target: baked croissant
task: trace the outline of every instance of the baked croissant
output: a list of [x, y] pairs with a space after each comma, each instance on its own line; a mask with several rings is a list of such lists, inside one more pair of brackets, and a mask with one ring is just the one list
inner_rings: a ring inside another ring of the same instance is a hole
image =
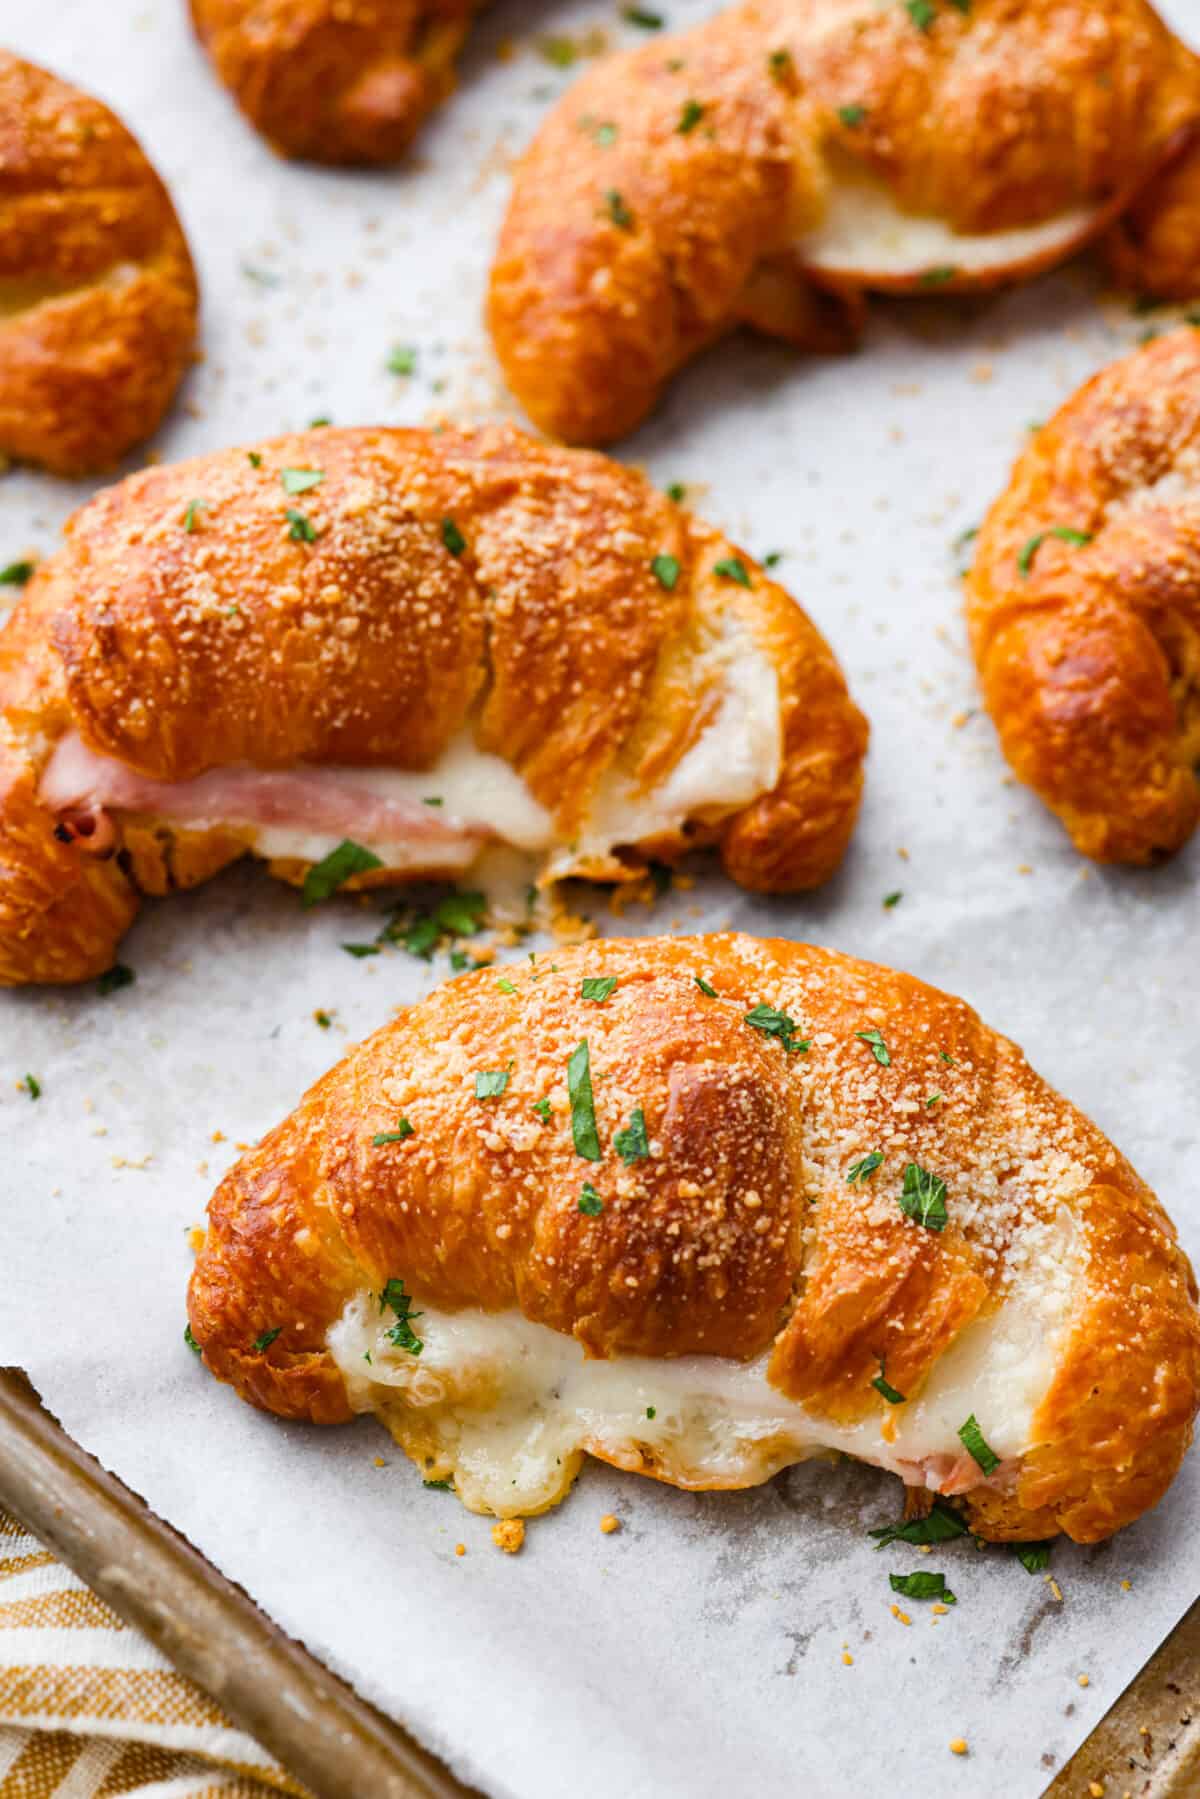
[[518, 168], [491, 276], [490, 330], [509, 383], [536, 424], [568, 441], [605, 442], [641, 421], [672, 374], [699, 349], [743, 321], [807, 347], [835, 347], [854, 333], [865, 289], [951, 293], [1027, 276], [1061, 261], [1105, 229], [1200, 121], [1200, 65], [1143, 0], [911, 0], [749, 0], [694, 30], [606, 60], [573, 86], [548, 116]]
[[422, 120], [454, 89], [454, 60], [481, 0], [190, 0], [193, 23], [221, 78], [251, 122], [283, 155], [334, 164], [373, 164], [391, 162], [403, 155]]
[[1200, 817], [1200, 600], [1200, 334], [1190, 328], [1158, 339], [1092, 377], [1032, 438], [980, 532], [967, 592], [972, 644], [986, 702], [1013, 770], [1061, 818], [1078, 850], [1101, 861], [1147, 862], [1184, 844]]
[[104, 105], [53, 75], [6, 52], [0, 52], [0, 454], [70, 476], [110, 466], [158, 426], [187, 367], [196, 333], [198, 290], [188, 247], [167, 191], [134, 138]]
[[544, 881], [571, 875], [616, 882], [644, 876], [647, 862], [713, 844], [733, 880], [764, 891], [792, 891], [822, 882], [840, 862], [858, 809], [867, 732], [830, 650], [799, 606], [750, 559], [635, 473], [597, 455], [546, 448], [507, 428], [470, 432], [374, 429], [320, 430], [140, 473], [99, 495], [68, 524], [65, 547], [36, 572], [0, 641], [0, 983], [80, 980], [107, 968], [143, 894], [190, 886], [251, 850], [285, 879], [357, 887], [483, 872], [492, 847], [506, 844], [539, 857]]
[[1153, 179], [1111, 230], [1106, 244], [1109, 267], [1121, 285], [1153, 300], [1187, 300], [1200, 295], [1200, 145], [1190, 142]]
[[565, 1496], [584, 1453], [685, 1488], [742, 1488], [816, 1452], [840, 1450], [898, 1473], [910, 1487], [960, 1500], [971, 1530], [995, 1539], [1100, 1538], [1135, 1518], [1163, 1495], [1187, 1449], [1200, 1396], [1200, 1319], [1190, 1267], [1156, 1198], [1116, 1150], [965, 1004], [902, 974], [798, 943], [726, 936], [597, 942], [523, 964], [453, 979], [351, 1052], [221, 1182], [189, 1290], [190, 1329], [209, 1369], [254, 1404], [287, 1417], [334, 1423], [374, 1410], [431, 1479], [452, 1479], [467, 1506], [505, 1516], [540, 1512]]

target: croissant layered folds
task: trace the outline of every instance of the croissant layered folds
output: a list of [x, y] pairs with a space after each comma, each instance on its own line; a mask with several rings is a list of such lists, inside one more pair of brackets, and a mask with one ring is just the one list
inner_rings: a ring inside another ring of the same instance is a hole
[[572, 874], [613, 882], [644, 876], [647, 861], [714, 844], [731, 878], [759, 890], [797, 890], [823, 881], [840, 861], [857, 813], [867, 732], [830, 650], [801, 609], [742, 552], [634, 473], [598, 455], [544, 448], [513, 431], [322, 430], [142, 472], [101, 494], [70, 521], [65, 547], [37, 571], [0, 640], [0, 982], [79, 980], [108, 967], [141, 895], [189, 886], [251, 850], [286, 879], [302, 880], [315, 864], [356, 886], [477, 872], [490, 849], [504, 843], [538, 856], [546, 880]]
[[187, 244], [167, 191], [134, 138], [106, 107], [48, 72], [0, 50], [0, 454], [70, 476], [109, 466], [157, 427], [187, 366], [196, 332], [197, 288]]
[[809, 1454], [837, 1448], [898, 1473], [909, 1486], [960, 1500], [971, 1529], [995, 1539], [1099, 1538], [1136, 1517], [1164, 1493], [1188, 1444], [1200, 1393], [1200, 1328], [1190, 1267], [1156, 1199], [1116, 1150], [964, 1004], [905, 975], [802, 944], [727, 936], [597, 942], [522, 965], [453, 979], [351, 1052], [221, 1182], [189, 1291], [190, 1328], [209, 1368], [253, 1403], [283, 1416], [332, 1423], [375, 1410], [430, 1478], [453, 1480], [468, 1506], [505, 1515], [540, 1511], [564, 1496], [584, 1453], [689, 1489], [750, 1486]]
[[968, 585], [968, 618], [984, 696], [1013, 769], [1060, 817], [1080, 851], [1101, 861], [1147, 862], [1183, 845], [1200, 819], [1200, 459], [1200, 333], [1188, 328], [1159, 338], [1090, 379], [1031, 440], [981, 529]]
[[1200, 65], [1143, 0], [979, 0], [880, 5], [874, 0], [749, 0], [690, 32], [606, 60], [570, 89], [543, 124], [519, 167], [491, 278], [489, 325], [509, 383], [536, 424], [570, 441], [607, 442], [637, 425], [674, 371], [699, 349], [743, 320], [812, 348], [852, 338], [865, 289], [946, 292], [996, 284], [1059, 262], [1106, 227], [1183, 143], [1200, 118]]
[[249, 120], [283, 155], [336, 164], [379, 164], [399, 159], [427, 114], [454, 88], [454, 60], [481, 0], [190, 0], [194, 25], [220, 76]]

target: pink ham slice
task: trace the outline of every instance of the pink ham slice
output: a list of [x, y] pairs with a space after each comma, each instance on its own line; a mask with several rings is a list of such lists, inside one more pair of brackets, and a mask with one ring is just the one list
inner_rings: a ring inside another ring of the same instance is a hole
[[438, 816], [433, 809], [416, 802], [382, 796], [361, 781], [367, 771], [299, 765], [288, 770], [261, 770], [245, 764], [212, 770], [188, 782], [168, 783], [142, 776], [122, 763], [92, 752], [74, 732], [59, 741], [42, 775], [38, 797], [47, 808], [61, 816], [87, 849], [103, 850], [114, 838], [107, 810], [136, 811], [185, 823], [285, 827], [337, 839], [348, 838], [379, 846], [418, 845], [432, 854], [486, 841], [493, 834], [484, 827]]

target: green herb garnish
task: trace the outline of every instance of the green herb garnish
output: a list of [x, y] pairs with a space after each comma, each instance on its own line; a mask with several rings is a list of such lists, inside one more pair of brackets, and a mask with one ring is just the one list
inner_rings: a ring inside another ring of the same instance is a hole
[[285, 508], [285, 515], [289, 526], [288, 537], [293, 541], [311, 543], [317, 540], [319, 533], [306, 514], [295, 508]]
[[948, 1541], [967, 1534], [967, 1526], [958, 1513], [937, 1501], [925, 1517], [911, 1519], [898, 1526], [887, 1525], [873, 1529], [868, 1533], [881, 1550], [896, 1541], [916, 1546]]
[[477, 1072], [474, 1077], [474, 1094], [477, 1101], [501, 1097], [508, 1086], [513, 1066], [511, 1061], [505, 1068], [499, 1070], [483, 1071]]
[[737, 557], [723, 558], [715, 563], [713, 572], [720, 578], [729, 580], [749, 589], [752, 585], [750, 576], [742, 560]]
[[665, 22], [663, 15], [637, 6], [626, 6], [621, 13], [626, 22], [642, 29], [654, 31], [661, 30]]
[[750, 1011], [744, 1014], [744, 1022], [765, 1035], [778, 1037], [787, 1053], [806, 1053], [810, 1046], [809, 1040], [799, 1038], [796, 1034], [797, 1027], [789, 1016], [760, 1002]]
[[102, 997], [134, 983], [136, 976], [134, 970], [123, 964], [117, 963], [98, 978], [97, 991]]
[[456, 936], [476, 935], [481, 928], [487, 909], [487, 899], [483, 893], [475, 891], [455, 892], [441, 899], [434, 911], [434, 920], [439, 928]]
[[599, 1004], [605, 1003], [617, 986], [617, 977], [590, 977], [582, 980], [581, 989], [581, 996], [584, 1000]]
[[906, 1396], [890, 1385], [886, 1379], [885, 1362], [881, 1359], [879, 1375], [872, 1380], [871, 1385], [891, 1405], [906, 1403]]
[[930, 1230], [941, 1232], [949, 1221], [946, 1206], [946, 1185], [944, 1180], [915, 1164], [910, 1163], [905, 1166], [902, 1192], [899, 1198], [900, 1207], [904, 1214]]
[[604, 1202], [592, 1184], [584, 1182], [578, 1202], [578, 1211], [588, 1216], [597, 1216], [601, 1214], [604, 1208]]
[[261, 453], [254, 451], [248, 451], [247, 458], [253, 468], [257, 469], [261, 467], [263, 459]]
[[413, 1297], [405, 1292], [405, 1280], [392, 1278], [388, 1280], [380, 1296], [380, 1310], [390, 1306], [397, 1316], [397, 1323], [388, 1330], [387, 1334], [390, 1341], [413, 1355], [420, 1355], [424, 1344], [413, 1331], [411, 1321], [424, 1314], [412, 1311]]
[[851, 1166], [846, 1177], [847, 1183], [853, 1186], [863, 1184], [882, 1164], [885, 1158], [883, 1152], [876, 1150], [869, 1153]]
[[411, 346], [394, 346], [389, 354], [386, 366], [388, 371], [398, 376], [411, 376], [415, 371], [417, 363], [417, 349]]
[[949, 1604], [956, 1604], [956, 1596], [946, 1585], [945, 1576], [940, 1573], [922, 1570], [903, 1575], [889, 1574], [889, 1582], [892, 1590], [911, 1599], [939, 1601]]
[[614, 1134], [613, 1145], [618, 1155], [626, 1165], [631, 1165], [637, 1161], [648, 1158], [650, 1153], [643, 1107], [637, 1107], [631, 1113], [628, 1126]]
[[190, 1325], [190, 1321], [185, 1324], [185, 1329], [183, 1335], [183, 1339], [187, 1347], [194, 1353], [198, 1355], [202, 1354], [202, 1347], [195, 1338]]
[[891, 1058], [887, 1045], [878, 1029], [873, 1028], [855, 1032], [856, 1038], [867, 1043], [870, 1047], [876, 1061], [883, 1066], [890, 1066]]
[[959, 1428], [957, 1433], [964, 1447], [983, 1472], [986, 1477], [990, 1476], [1000, 1464], [1001, 1459], [986, 1442], [974, 1414]]
[[697, 976], [693, 976], [695, 984], [704, 995], [711, 998], [718, 997], [717, 991], [703, 977]]
[[768, 57], [768, 68], [771, 78], [778, 83], [782, 83], [791, 77], [793, 70], [793, 60], [790, 52], [786, 49], [778, 49], [771, 52]]
[[913, 24], [923, 32], [929, 32], [936, 18], [936, 10], [931, 0], [905, 0], [906, 10]]
[[660, 585], [667, 590], [675, 589], [680, 571], [679, 559], [670, 554], [658, 554], [651, 561], [651, 570]]
[[567, 1071], [574, 1146], [577, 1154], [591, 1161], [602, 1160], [595, 1116], [588, 1041], [584, 1037], [573, 1051], [568, 1061]]
[[1047, 537], [1054, 537], [1073, 547], [1084, 547], [1092, 541], [1092, 534], [1066, 526], [1055, 526], [1036, 534], [1028, 540], [1018, 557], [1018, 567], [1023, 577], [1029, 576], [1035, 556]]
[[359, 874], [381, 867], [383, 862], [374, 853], [352, 840], [346, 839], [306, 873], [302, 889], [302, 903], [307, 908], [327, 899], [348, 880]]
[[372, 1138], [372, 1147], [379, 1147], [406, 1140], [414, 1134], [414, 1128], [406, 1117], [401, 1117], [394, 1131], [377, 1133]]
[[32, 1073], [27, 1073], [21, 1084], [27, 1092], [31, 1100], [36, 1101], [41, 1097], [42, 1089], [39, 1080]]
[[676, 127], [676, 133], [685, 135], [691, 132], [704, 116], [705, 109], [702, 103], [690, 98], [684, 103], [679, 121]]
[[452, 518], [447, 517], [442, 520], [441, 529], [441, 534], [443, 545], [451, 555], [458, 557], [462, 555], [466, 548], [466, 541], [455, 522]]
[[666, 495], [673, 503], [682, 504], [686, 496], [686, 487], [684, 483], [674, 482], [668, 485], [665, 490]]
[[344, 951], [354, 957], [360, 959], [380, 953], [381, 946], [379, 942], [366, 943], [360, 942], [344, 942], [341, 946]]
[[837, 115], [841, 123], [848, 129], [858, 129], [865, 121], [867, 114], [867, 108], [858, 102], [838, 107]]
[[13, 586], [22, 587], [28, 583], [34, 573], [35, 565], [30, 561], [17, 561], [10, 564], [0, 570], [0, 586]]
[[952, 265], [938, 265], [928, 268], [920, 274], [921, 285], [928, 287], [934, 287], [946, 284], [954, 279], [959, 271]]
[[197, 514], [207, 509], [207, 504], [203, 499], [194, 498], [188, 502], [182, 520], [184, 532], [191, 534], [196, 530], [198, 521]]
[[254, 1340], [252, 1347], [254, 1352], [262, 1353], [270, 1346], [281, 1333], [282, 1327], [275, 1327], [264, 1332]]
[[286, 493], [293, 496], [306, 492], [320, 485], [325, 479], [324, 470], [303, 468], [283, 468], [280, 472], [280, 480]]
[[552, 1113], [552, 1109], [549, 1101], [544, 1097], [533, 1103], [532, 1109], [544, 1124], [549, 1123]]
[[454, 1490], [453, 1483], [450, 1479], [435, 1480], [425, 1479], [422, 1484], [426, 1489], [450, 1492]]
[[891, 909], [897, 906], [903, 897], [903, 890], [895, 890], [884, 896], [882, 903], [885, 909]]
[[619, 191], [614, 189], [608, 189], [604, 195], [606, 215], [617, 228], [626, 231], [632, 231], [634, 226], [633, 215], [625, 204]]
[[1015, 1542], [1010, 1544], [1011, 1549], [1028, 1573], [1036, 1574], [1045, 1570], [1049, 1563], [1053, 1545], [1052, 1541], [1037, 1541], [1033, 1542]]

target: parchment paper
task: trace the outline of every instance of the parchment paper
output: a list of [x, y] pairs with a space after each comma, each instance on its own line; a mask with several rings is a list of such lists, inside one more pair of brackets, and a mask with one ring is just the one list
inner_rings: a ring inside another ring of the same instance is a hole
[[[138, 983], [118, 993], [28, 991], [1, 999], [0, 1359], [22, 1363], [65, 1426], [313, 1649], [491, 1794], [533, 1799], [759, 1794], [1032, 1795], [1040, 1791], [1200, 1589], [1200, 1460], [1193, 1456], [1165, 1504], [1110, 1546], [1054, 1552], [1061, 1598], [1004, 1552], [873, 1550], [864, 1529], [897, 1516], [899, 1487], [871, 1471], [813, 1463], [743, 1496], [691, 1497], [590, 1466], [563, 1508], [534, 1524], [519, 1559], [494, 1551], [487, 1524], [431, 1490], [371, 1422], [325, 1434], [258, 1416], [204, 1374], [181, 1342], [190, 1227], [235, 1148], [277, 1121], [336, 1054], [447, 972], [396, 953], [356, 963], [338, 945], [363, 929], [350, 900], [304, 915], [294, 894], [241, 867], [195, 895], [148, 907], [122, 952]], [[757, 553], [784, 550], [780, 573], [831, 639], [874, 726], [866, 805], [844, 873], [814, 898], [757, 902], [712, 877], [623, 922], [635, 932], [726, 925], [807, 938], [892, 963], [965, 995], [1115, 1138], [1168, 1203], [1194, 1256], [1200, 1251], [1200, 1187], [1195, 1089], [1200, 991], [1194, 931], [1197, 846], [1154, 873], [1085, 867], [1039, 804], [1009, 781], [966, 656], [953, 538], [980, 518], [1031, 423], [1151, 325], [1077, 269], [982, 304], [882, 304], [858, 358], [817, 362], [750, 338], [725, 343], [685, 374], [652, 424], [622, 449], [660, 480], [696, 482], [695, 504]], [[570, 79], [532, 47], [539, 32], [636, 37], [608, 5], [499, 4], [477, 30], [458, 97], [426, 133], [409, 170], [370, 177], [280, 164], [244, 126], [188, 36], [182, 0], [3, 0], [3, 37], [106, 97], [138, 131], [175, 193], [203, 274], [205, 358], [156, 448], [172, 458], [332, 417], [338, 423], [495, 414], [507, 408], [478, 318], [486, 261], [506, 193], [506, 158]], [[0, 481], [0, 562], [53, 548], [59, 521], [89, 490], [18, 472]], [[943, 1568], [960, 1602], [939, 1621], [914, 1602], [908, 1628], [891, 1616], [888, 1569]], [[402, 382], [383, 367], [393, 344], [417, 348], [418, 374]], [[1177, 0], [1174, 21], [1200, 38], [1198, 0]], [[666, 0], [673, 24], [702, 15], [703, 4]], [[14, 1084], [28, 1071], [43, 1084], [36, 1104]], [[598, 1532], [610, 1509], [625, 1528]]]

